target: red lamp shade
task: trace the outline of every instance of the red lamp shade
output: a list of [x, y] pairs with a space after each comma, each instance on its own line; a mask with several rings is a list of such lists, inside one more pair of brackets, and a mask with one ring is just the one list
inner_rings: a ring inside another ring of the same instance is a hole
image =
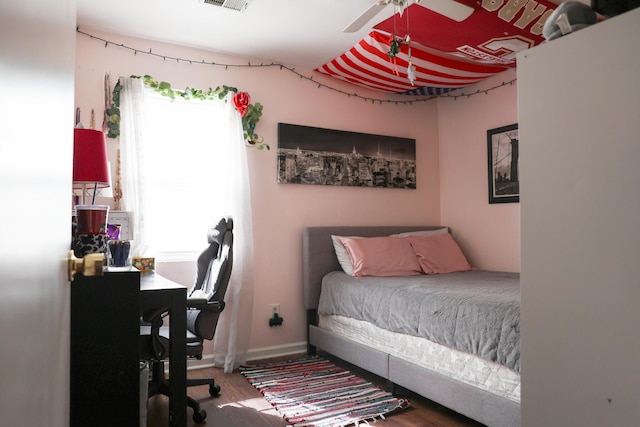
[[73, 176], [73, 189], [79, 189], [97, 185], [97, 188], [105, 188], [110, 186], [105, 135], [102, 131], [92, 129], [74, 128]]

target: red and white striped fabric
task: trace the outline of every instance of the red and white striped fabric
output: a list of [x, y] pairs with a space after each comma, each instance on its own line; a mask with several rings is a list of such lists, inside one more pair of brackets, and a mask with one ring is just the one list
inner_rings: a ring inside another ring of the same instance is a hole
[[[389, 18], [376, 25], [371, 33], [348, 51], [320, 67], [315, 71], [364, 87], [390, 93], [421, 94], [438, 94], [473, 84], [495, 74], [516, 66], [516, 53], [534, 46], [543, 42], [542, 30], [545, 21], [557, 6], [547, 0], [509, 2], [504, 0], [455, 0], [474, 8], [473, 14], [461, 22], [457, 22], [427, 8], [428, 2], [413, 4], [406, 9], [402, 15]], [[411, 45], [402, 44], [399, 52], [392, 60], [388, 54], [393, 32], [400, 40], [410, 33]], [[409, 81], [407, 69], [409, 65], [409, 46], [411, 50], [411, 61], [416, 70], [413, 84]]]
[[469, 85], [495, 74], [506, 70], [506, 68], [476, 63], [463, 59], [454, 59], [427, 49], [415, 43], [410, 44], [412, 64], [416, 67], [414, 85], [409, 82], [407, 69], [409, 65], [408, 46], [403, 44], [393, 60], [388, 56], [390, 37], [379, 32], [373, 31], [350, 50], [326, 64], [315, 70], [320, 72], [357, 85], [386, 92], [397, 93], [407, 92], [423, 86], [444, 89], [456, 88]]

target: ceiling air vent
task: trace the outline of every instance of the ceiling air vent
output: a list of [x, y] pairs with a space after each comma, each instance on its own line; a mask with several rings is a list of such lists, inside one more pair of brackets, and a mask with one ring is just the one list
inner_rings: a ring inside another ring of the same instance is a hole
[[203, 3], [211, 5], [218, 6], [228, 9], [239, 11], [244, 11], [252, 0], [201, 0]]

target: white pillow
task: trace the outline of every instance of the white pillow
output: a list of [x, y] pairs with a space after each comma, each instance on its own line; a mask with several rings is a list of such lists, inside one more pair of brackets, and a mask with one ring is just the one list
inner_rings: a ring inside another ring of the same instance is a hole
[[430, 236], [450, 233], [448, 227], [444, 227], [439, 229], [429, 230], [423, 230], [407, 232], [402, 233], [392, 234], [391, 237], [397, 237], [420, 236]]
[[[339, 263], [345, 273], [353, 276], [353, 267], [347, 251], [336, 235], [331, 235], [334, 248]], [[440, 229], [428, 230], [422, 230], [400, 233], [391, 235], [391, 237], [425, 236], [430, 236], [442, 234], [447, 234], [449, 231], [448, 227], [438, 228]], [[342, 237], [346, 237], [354, 239], [359, 238], [365, 238], [360, 236], [340, 236]], [[383, 237], [382, 235], [377, 237]]]
[[[331, 236], [338, 261], [344, 272], [352, 276], [353, 276], [353, 269], [351, 261], [347, 251], [342, 243], [336, 235], [331, 235]], [[342, 236], [356, 239], [363, 237], [355, 236]]]

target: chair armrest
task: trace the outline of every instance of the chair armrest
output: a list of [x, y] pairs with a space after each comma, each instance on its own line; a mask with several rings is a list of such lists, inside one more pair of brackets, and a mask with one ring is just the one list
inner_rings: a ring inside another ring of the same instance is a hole
[[205, 299], [195, 298], [188, 298], [187, 301], [187, 307], [215, 313], [219, 313], [224, 310], [225, 304], [223, 301], [212, 301], [210, 302]]
[[187, 298], [186, 304], [188, 308], [201, 308], [199, 307], [205, 305], [208, 303], [207, 299], [203, 298]]
[[145, 311], [142, 315], [142, 320], [145, 322], [150, 323], [157, 327], [161, 326], [163, 322], [163, 318], [168, 314], [168, 307], [162, 307], [160, 308], [156, 308]]

